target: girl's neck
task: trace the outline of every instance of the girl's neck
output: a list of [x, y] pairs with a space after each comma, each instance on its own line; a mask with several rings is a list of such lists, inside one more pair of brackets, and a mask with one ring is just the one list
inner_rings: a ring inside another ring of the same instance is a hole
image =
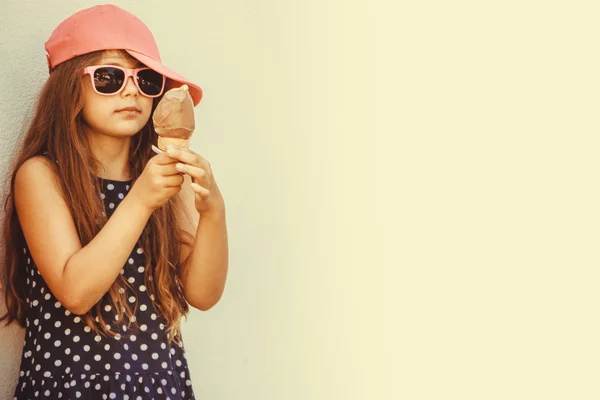
[[103, 167], [100, 171], [97, 171], [97, 176], [103, 179], [121, 181], [127, 181], [131, 179], [131, 173], [129, 163], [130, 138], [117, 138], [100, 135], [91, 135], [92, 150], [96, 159], [98, 159]]

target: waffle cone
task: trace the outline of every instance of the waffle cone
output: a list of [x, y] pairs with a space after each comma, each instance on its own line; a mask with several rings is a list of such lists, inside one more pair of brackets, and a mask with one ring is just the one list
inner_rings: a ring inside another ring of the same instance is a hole
[[174, 138], [168, 138], [158, 135], [158, 148], [163, 151], [166, 151], [168, 145], [170, 144], [178, 147], [185, 148], [189, 148], [190, 146], [190, 140], [188, 139]]

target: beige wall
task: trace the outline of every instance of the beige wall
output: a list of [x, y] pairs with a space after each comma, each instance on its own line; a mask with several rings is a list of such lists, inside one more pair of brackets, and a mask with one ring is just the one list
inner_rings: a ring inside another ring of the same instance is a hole
[[[599, 251], [600, 91], [599, 23], [600, 7], [595, 1], [450, 1], [258, 0], [254, 1], [119, 1], [120, 5], [139, 15], [155, 32], [165, 63], [203, 86], [206, 97], [197, 110], [197, 132], [192, 146], [211, 161], [228, 204], [231, 256], [229, 279], [224, 298], [212, 311], [191, 313], [184, 330], [195, 388], [201, 400], [463, 400], [600, 399]], [[58, 21], [91, 2], [78, 0], [55, 2], [0, 0], [0, 163], [10, 156], [28, 105], [45, 79], [44, 41]], [[8, 397], [16, 375], [21, 332], [0, 328], [0, 400]]]

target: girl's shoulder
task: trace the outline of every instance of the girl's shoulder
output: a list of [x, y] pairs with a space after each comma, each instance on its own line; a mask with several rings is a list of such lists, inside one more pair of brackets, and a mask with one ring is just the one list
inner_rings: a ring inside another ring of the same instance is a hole
[[36, 155], [26, 160], [15, 173], [15, 193], [20, 187], [34, 185], [40, 188], [49, 184], [56, 180], [58, 176], [55, 163], [46, 155]]

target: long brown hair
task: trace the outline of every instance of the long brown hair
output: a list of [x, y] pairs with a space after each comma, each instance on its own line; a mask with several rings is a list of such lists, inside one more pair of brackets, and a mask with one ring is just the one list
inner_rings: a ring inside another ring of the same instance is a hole
[[[28, 127], [10, 173], [10, 184], [4, 207], [5, 211], [2, 260], [5, 267], [4, 282], [7, 313], [0, 318], [8, 324], [16, 321], [25, 328], [26, 292], [26, 280], [22, 248], [26, 245], [15, 208], [13, 192], [16, 173], [26, 160], [45, 153], [54, 162], [65, 200], [73, 217], [82, 246], [88, 244], [98, 233], [107, 221], [103, 202], [99, 195], [101, 189], [97, 174], [102, 164], [93, 156], [90, 142], [83, 128], [83, 76], [80, 71], [86, 66], [92, 64], [102, 55], [102, 51], [82, 55], [57, 65], [51, 72], [39, 96], [31, 123]], [[183, 286], [180, 280], [179, 241], [172, 238], [189, 243], [189, 236], [178, 230], [176, 222], [176, 210], [183, 205], [178, 196], [173, 196], [168, 203], [153, 212], [139, 242], [146, 256], [145, 271], [145, 283], [157, 311], [166, 319], [170, 342], [180, 337], [180, 319], [187, 314], [189, 309], [183, 293]], [[158, 140], [151, 118], [142, 130], [132, 137], [129, 155], [129, 165], [133, 182], [139, 177], [148, 161], [154, 155], [150, 146]], [[125, 315], [130, 324], [137, 325], [131, 318], [135, 312], [128, 303], [123, 288], [132, 285], [120, 274], [103, 299], [109, 301], [121, 321]], [[107, 328], [101, 312], [103, 300], [99, 302], [83, 316], [84, 321], [97, 333], [113, 336], [119, 333]], [[156, 98], [153, 103], [152, 113], [160, 99]]]

